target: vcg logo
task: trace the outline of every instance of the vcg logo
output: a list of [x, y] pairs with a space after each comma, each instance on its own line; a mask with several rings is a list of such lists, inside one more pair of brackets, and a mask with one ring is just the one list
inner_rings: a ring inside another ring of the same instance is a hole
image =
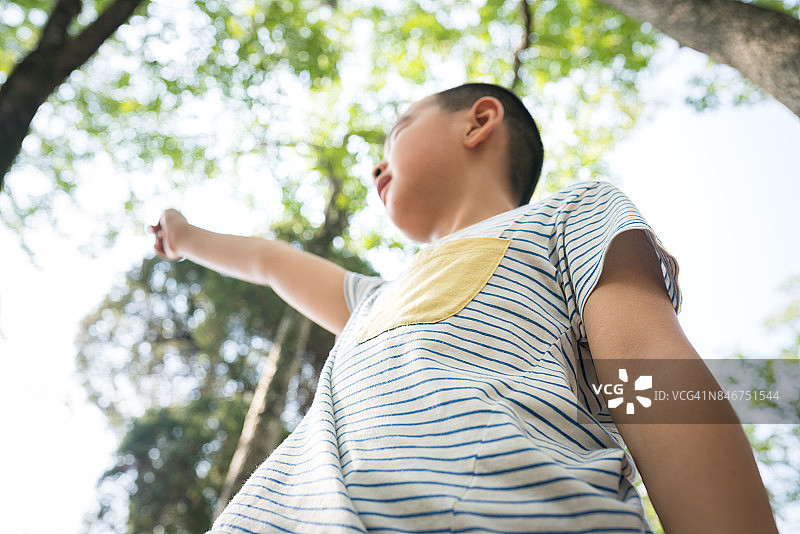
[[[593, 392], [598, 395], [602, 390], [604, 396], [607, 400], [608, 409], [614, 409], [625, 403], [624, 394], [624, 384], [628, 382], [628, 375], [626, 369], [622, 368], [619, 371], [619, 378], [622, 383], [612, 384], [603, 384], [591, 385]], [[644, 375], [638, 377], [634, 383], [634, 391], [640, 391], [648, 390], [652, 388], [652, 375]], [[651, 406], [652, 400], [647, 397], [636, 395], [635, 398], [642, 406], [646, 408]], [[626, 414], [635, 414], [635, 404], [631, 401], [626, 402]]]

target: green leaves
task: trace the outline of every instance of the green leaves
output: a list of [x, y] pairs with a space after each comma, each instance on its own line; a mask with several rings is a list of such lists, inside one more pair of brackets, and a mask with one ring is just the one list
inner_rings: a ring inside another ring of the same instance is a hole
[[[105, 475], [103, 485], [127, 486], [130, 490], [127, 526], [127, 532], [145, 532], [160, 527], [168, 532], [187, 533], [203, 532], [209, 528], [218, 491], [223, 484], [248, 405], [242, 394], [229, 399], [202, 398], [188, 404], [148, 410], [143, 416], [135, 420], [122, 441], [117, 452], [116, 463]], [[98, 519], [113, 524], [113, 518], [108, 517], [115, 508], [112, 502], [102, 502], [110, 496], [101, 493], [101, 512]]]
[[[18, 169], [33, 169], [50, 178], [54, 197], [41, 197], [31, 204], [19, 202], [18, 217], [3, 213], [7, 223], [24, 228], [25, 213], [51, 209], [56, 197], [74, 197], [83, 180], [145, 183], [137, 175], [159, 176], [162, 183], [182, 192], [220, 175], [233, 182], [256, 165], [284, 191], [285, 217], [306, 226], [321, 224], [323, 204], [295, 196], [311, 187], [324, 197], [331, 171], [343, 185], [335, 204], [343, 212], [354, 213], [366, 206], [369, 169], [380, 158], [383, 136], [402, 106], [429, 93], [469, 79], [509, 84], [514, 77], [514, 54], [526, 32], [518, 1], [455, 2], [445, 1], [378, 3], [352, 0], [333, 3], [312, 1], [170, 2], [150, 1], [100, 49], [96, 57], [56, 92], [34, 121], [31, 139], [18, 159]], [[646, 66], [656, 45], [654, 32], [589, 0], [531, 2], [530, 48], [520, 51], [519, 90], [542, 126], [549, 156], [544, 181], [549, 189], [580, 177], [604, 175], [601, 155], [637, 117], [635, 74]], [[120, 194], [125, 200], [107, 210], [128, 213], [132, 224], [141, 227], [145, 187], [139, 187], [135, 195]], [[42, 3], [16, 3], [7, 8], [32, 26], [43, 17]], [[577, 119], [573, 135], [551, 134], [561, 115]], [[93, 175], [96, 160], [106, 159], [118, 177]], [[90, 4], [81, 20], [90, 21], [105, 4]], [[121, 232], [124, 221], [109, 214], [110, 234]], [[17, 61], [26, 50], [15, 40], [19, 53], [5, 61]], [[0, 31], [0, 39], [14, 40], [11, 30]], [[255, 196], [255, 191], [242, 191], [243, 199]], [[304, 147], [325, 147], [325, 154]]]
[[761, 6], [791, 14], [797, 17], [800, 15], [800, 1], [796, 0], [743, 0], [747, 3], [753, 3]]
[[[151, 257], [132, 270], [83, 323], [78, 341], [77, 376], [92, 401], [102, 410], [121, 439], [115, 466], [104, 475], [99, 485], [100, 509], [96, 517], [88, 520], [92, 529], [119, 531], [119, 491], [128, 507], [128, 532], [144, 532], [160, 526], [171, 532], [202, 532], [208, 526], [254, 390], [286, 306], [271, 290], [228, 278], [188, 262], [170, 262]], [[315, 326], [300, 356], [300, 370], [290, 388], [283, 416], [287, 430], [297, 424], [313, 398], [317, 375], [333, 342], [332, 335]], [[327, 243], [327, 255], [351, 270], [374, 274], [340, 238]]]
[[[258, 160], [262, 169], [276, 169], [300, 163], [267, 178], [282, 183], [285, 177], [326, 176], [326, 171], [313, 162], [291, 156], [282, 147], [341, 144], [347, 132], [359, 135], [369, 146], [338, 159], [367, 187], [365, 158], [379, 159], [382, 132], [389, 128], [400, 107], [433, 91], [472, 79], [508, 84], [519, 78], [518, 89], [542, 126], [549, 155], [544, 180], [549, 189], [581, 177], [606, 175], [601, 156], [634, 122], [639, 112], [636, 90], [637, 73], [645, 69], [658, 46], [656, 35], [648, 25], [641, 25], [593, 1], [445, 0], [382, 2], [351, 0], [338, 2], [269, 0], [176, 2], [157, 0], [148, 3], [99, 50], [96, 57], [56, 92], [39, 115], [16, 168], [50, 177], [52, 194], [40, 196], [32, 204], [18, 197], [16, 214], [3, 209], [6, 224], [24, 229], [26, 214], [51, 210], [57, 198], [74, 196], [83, 178], [125, 181], [91, 174], [97, 160], [106, 157], [119, 177], [141, 173], [161, 176], [174, 190], [183, 191], [216, 176], [234, 180]], [[31, 48], [52, 7], [49, 1], [6, 2], [0, 9], [0, 81]], [[700, 109], [714, 104], [727, 86], [740, 87], [734, 78], [717, 76], [699, 81], [689, 99]], [[77, 26], [87, 26], [110, 2], [86, 2]], [[128, 212], [136, 226], [143, 224], [141, 200], [108, 208]], [[764, 1], [759, 3], [797, 14], [799, 1]], [[514, 57], [527, 32], [530, 45], [516, 54], [521, 60], [516, 74]], [[751, 100], [750, 92], [736, 90], [732, 100]], [[521, 6], [529, 11], [532, 23], [526, 28]], [[572, 120], [570, 132], [562, 132], [561, 119]], [[366, 204], [361, 199], [351, 208], [356, 211]], [[49, 127], [54, 121], [63, 124], [57, 131]], [[111, 234], [121, 231], [120, 220]]]
[[7, 2], [0, 6], [0, 84], [5, 82], [7, 76], [16, 64], [28, 53], [33, 49], [40, 32], [46, 21], [51, 2], [43, 0], [20, 2]]
[[[165, 407], [195, 400], [198, 393], [226, 396], [252, 387], [258, 378], [259, 360], [265, 356], [273, 326], [286, 307], [271, 291], [232, 280], [187, 262], [174, 263], [149, 258], [128, 274], [125, 284], [115, 288], [96, 312], [86, 318], [79, 342], [78, 368], [79, 376], [91, 398], [103, 409], [113, 426], [123, 431], [127, 422], [152, 407]], [[236, 346], [222, 347], [228, 338], [237, 338]]]

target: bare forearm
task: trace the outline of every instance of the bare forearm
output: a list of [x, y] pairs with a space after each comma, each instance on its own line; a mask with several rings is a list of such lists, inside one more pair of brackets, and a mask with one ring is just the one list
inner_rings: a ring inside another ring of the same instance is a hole
[[163, 257], [171, 259], [182, 257], [226, 275], [255, 284], [270, 286], [291, 306], [320, 325], [334, 333], [339, 333], [349, 317], [343, 290], [345, 270], [332, 262], [297, 249], [282, 241], [215, 233], [188, 224], [178, 212], [170, 211], [153, 230], [156, 235], [156, 251]]
[[217, 233], [189, 225], [181, 229], [176, 240], [176, 251], [182, 256], [194, 262], [226, 275], [249, 282], [261, 285], [272, 285], [269, 264], [269, 259], [279, 257], [280, 253], [275, 250], [287, 244], [251, 237], [237, 236]]

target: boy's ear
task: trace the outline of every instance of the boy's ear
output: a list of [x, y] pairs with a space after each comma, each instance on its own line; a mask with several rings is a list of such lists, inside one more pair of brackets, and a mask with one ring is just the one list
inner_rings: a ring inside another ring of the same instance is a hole
[[503, 106], [497, 98], [486, 96], [477, 100], [469, 110], [469, 127], [464, 139], [464, 144], [469, 148], [474, 148], [487, 139], [503, 121], [504, 114], [504, 110]]

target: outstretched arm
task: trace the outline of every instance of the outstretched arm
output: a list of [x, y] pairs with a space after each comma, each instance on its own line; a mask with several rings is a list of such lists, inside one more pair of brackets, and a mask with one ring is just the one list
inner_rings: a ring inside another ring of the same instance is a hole
[[346, 271], [332, 262], [309, 253], [301, 251], [282, 241], [215, 233], [189, 224], [183, 215], [175, 210], [166, 210], [156, 226], [150, 227], [155, 235], [155, 249], [158, 255], [167, 259], [176, 260], [184, 257], [223, 274], [252, 283], [269, 286], [291, 306], [321, 326], [336, 334], [340, 333], [349, 316], [343, 286]]
[[[777, 531], [767, 495], [759, 474], [750, 446], [740, 424], [627, 424], [617, 425], [639, 469], [666, 533], [773, 533]], [[617, 382], [618, 368], [607, 363], [614, 359], [701, 359], [681, 329], [664, 285], [658, 260], [648, 239], [641, 231], [626, 231], [613, 240], [607, 253], [600, 280], [586, 301], [583, 317], [590, 347], [600, 383]], [[689, 384], [700, 389], [719, 389], [715, 380], [706, 367], [702, 376], [682, 376], [683, 368], [675, 366], [677, 383]], [[728, 401], [712, 403], [707, 414], [718, 421], [737, 421]]]

